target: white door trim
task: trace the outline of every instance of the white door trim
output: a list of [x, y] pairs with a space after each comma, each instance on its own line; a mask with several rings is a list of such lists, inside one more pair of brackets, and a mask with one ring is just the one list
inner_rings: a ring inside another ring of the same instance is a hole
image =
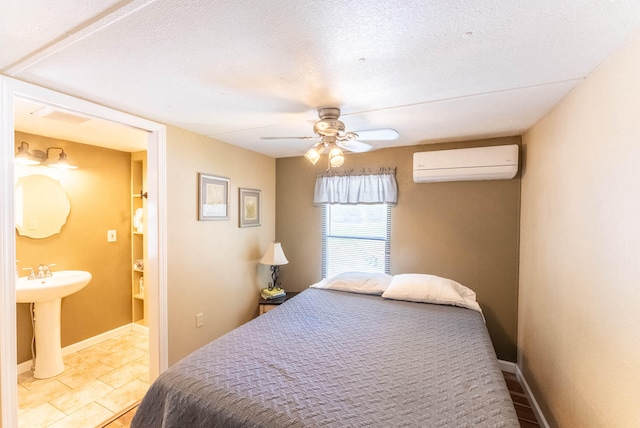
[[166, 143], [166, 129], [163, 125], [90, 102], [0, 75], [0, 193], [2, 200], [0, 207], [0, 426], [9, 427], [17, 426], [17, 384], [15, 274], [14, 171], [13, 165], [14, 147], [13, 98], [20, 97], [31, 99], [142, 129], [148, 131], [147, 151], [148, 212], [148, 259], [145, 268], [145, 283], [148, 287], [150, 379], [154, 379], [168, 367], [167, 284], [167, 264]]
[[13, 203], [14, 174], [13, 167], [14, 148], [13, 119], [13, 99], [11, 85], [3, 78], [0, 82], [0, 194], [3, 198], [0, 208], [0, 400], [0, 409], [1, 413], [0, 426], [7, 427], [17, 427], [17, 407], [16, 322], [15, 281], [15, 239]]

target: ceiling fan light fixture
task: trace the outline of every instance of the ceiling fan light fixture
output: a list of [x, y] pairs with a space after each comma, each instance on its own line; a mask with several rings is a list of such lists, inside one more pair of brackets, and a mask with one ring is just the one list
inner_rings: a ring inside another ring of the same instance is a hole
[[333, 147], [329, 153], [329, 163], [331, 167], [339, 167], [343, 165], [344, 163], [344, 155], [342, 151], [337, 147]]
[[316, 150], [316, 148], [311, 148], [305, 153], [304, 157], [308, 160], [314, 165], [317, 163], [320, 158], [320, 150]]
[[327, 107], [318, 109], [319, 120], [314, 123], [313, 130], [316, 136], [294, 137], [260, 137], [264, 139], [287, 139], [320, 140], [303, 155], [314, 166], [324, 152], [329, 152], [328, 161], [328, 168], [339, 167], [344, 164], [344, 149], [348, 152], [361, 153], [369, 151], [376, 147], [360, 140], [366, 140], [373, 141], [394, 140], [398, 138], [398, 132], [392, 129], [383, 128], [356, 132], [345, 130], [345, 124], [339, 120], [341, 112], [339, 108]]

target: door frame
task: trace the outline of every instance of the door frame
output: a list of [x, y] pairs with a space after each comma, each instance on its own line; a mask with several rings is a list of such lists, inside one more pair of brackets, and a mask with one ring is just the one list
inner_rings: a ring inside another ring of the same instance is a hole
[[168, 368], [167, 273], [166, 132], [164, 125], [48, 89], [0, 75], [0, 193], [2, 200], [0, 206], [0, 426], [8, 427], [17, 426], [17, 368], [15, 271], [16, 247], [14, 213], [14, 172], [13, 161], [15, 149], [13, 99], [19, 97], [61, 107], [68, 110], [138, 128], [147, 131], [147, 152], [148, 216], [147, 220], [148, 234], [147, 242], [148, 256], [145, 267], [145, 284], [148, 288], [149, 364], [151, 381]]

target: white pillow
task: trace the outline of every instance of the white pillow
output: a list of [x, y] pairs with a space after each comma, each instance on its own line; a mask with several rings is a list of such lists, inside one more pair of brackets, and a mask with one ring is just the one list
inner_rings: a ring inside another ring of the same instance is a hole
[[386, 291], [382, 295], [383, 298], [416, 302], [452, 305], [472, 309], [482, 313], [480, 306], [476, 301], [476, 293], [455, 281], [433, 275], [423, 274], [403, 274], [394, 276]]
[[317, 283], [310, 286], [312, 288], [327, 289], [365, 294], [381, 295], [388, 287], [393, 277], [384, 273], [348, 272], [325, 279]]

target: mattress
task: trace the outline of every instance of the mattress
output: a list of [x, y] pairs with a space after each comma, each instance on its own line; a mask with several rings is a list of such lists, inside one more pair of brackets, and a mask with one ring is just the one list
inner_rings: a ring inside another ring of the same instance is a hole
[[437, 427], [520, 427], [481, 314], [468, 309], [450, 306], [387, 300], [380, 297], [327, 290], [308, 289], [289, 301], [197, 350], [160, 375], [143, 398], [131, 427]]

